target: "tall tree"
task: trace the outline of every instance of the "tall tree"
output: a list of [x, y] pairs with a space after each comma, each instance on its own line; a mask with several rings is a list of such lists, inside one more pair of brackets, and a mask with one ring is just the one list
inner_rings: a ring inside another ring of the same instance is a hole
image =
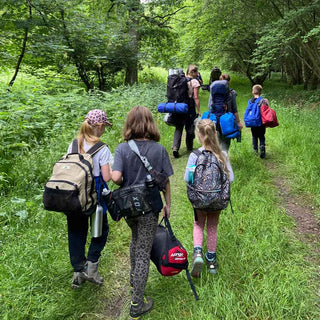
[[[88, 90], [100, 89], [105, 91], [113, 82], [114, 77], [119, 71], [123, 71], [125, 83], [130, 84], [137, 82], [139, 66], [146, 53], [150, 58], [155, 52], [157, 57], [166, 50], [154, 50], [164, 43], [163, 38], [171, 39], [169, 24], [171, 16], [180, 9], [183, 1], [175, 0], [162, 0], [143, 3], [138, 0], [97, 0], [93, 2], [89, 0], [80, 1], [74, 0], [57, 0], [50, 2], [43, 0], [30, 0], [30, 9], [32, 6], [32, 35], [28, 40], [28, 46], [24, 46], [24, 62], [35, 69], [46, 66], [52, 70], [71, 75], [70, 71], [74, 70]], [[25, 9], [25, 1], [19, 0], [15, 1], [10, 0], [5, 3], [4, 12], [0, 12], [6, 19], [0, 22], [0, 30], [7, 30], [10, 25], [13, 40], [19, 31], [15, 27], [21, 19], [20, 13]], [[144, 45], [144, 42], [153, 43], [153, 50]], [[11, 46], [13, 56], [17, 54], [17, 47]], [[5, 43], [9, 43], [5, 35], [0, 41]], [[3, 56], [4, 60], [8, 62], [7, 57]], [[25, 20], [30, 18], [25, 16]]]

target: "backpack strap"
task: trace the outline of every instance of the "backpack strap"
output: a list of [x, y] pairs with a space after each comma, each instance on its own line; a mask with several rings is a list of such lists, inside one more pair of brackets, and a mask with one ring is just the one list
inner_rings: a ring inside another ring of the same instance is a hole
[[147, 170], [149, 172], [153, 169], [147, 158], [145, 156], [141, 156], [140, 152], [137, 145], [136, 144], [134, 140], [130, 140], [129, 139], [128, 144], [131, 149], [139, 158], [140, 159]]
[[106, 144], [101, 141], [99, 141], [89, 149], [86, 153], [92, 155], [90, 156], [94, 156], [98, 151], [102, 149], [102, 147], [106, 145]]
[[198, 157], [203, 153], [198, 149], [193, 151], [192, 152]]
[[78, 153], [79, 149], [78, 151], [78, 139], [74, 139], [72, 143], [71, 153]]

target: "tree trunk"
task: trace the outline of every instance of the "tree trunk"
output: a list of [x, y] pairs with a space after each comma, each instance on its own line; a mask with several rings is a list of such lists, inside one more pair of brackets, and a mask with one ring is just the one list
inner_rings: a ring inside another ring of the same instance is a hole
[[78, 73], [78, 74], [82, 81], [85, 85], [87, 89], [87, 91], [91, 91], [95, 88], [87, 73], [87, 71], [85, 67], [77, 53], [77, 48], [72, 45], [67, 26], [65, 20], [64, 15], [64, 11], [62, 8], [60, 11], [61, 17], [63, 24], [63, 35], [67, 43], [69, 48], [72, 49], [71, 56], [76, 66]]
[[[28, 37], [29, 29], [27, 25], [24, 29], [25, 30], [22, 45], [21, 52], [18, 59], [14, 74], [11, 80], [8, 85], [10, 86], [8, 87], [12, 87], [18, 74], [23, 58], [25, 54], [26, 46], [28, 39]], [[27, 1], [27, 5], [29, 13], [29, 17], [28, 20], [29, 22], [32, 18], [32, 9], [29, 1]]]
[[130, 45], [131, 59], [127, 63], [126, 69], [125, 84], [131, 85], [138, 82], [138, 63], [139, 47], [139, 43], [140, 39], [138, 30], [139, 26], [139, 21], [137, 17], [137, 14], [140, 9], [141, 5], [140, 0], [134, 0], [132, 4], [129, 9], [129, 15], [131, 22], [129, 28], [129, 34], [131, 38]]
[[138, 82], [138, 62], [137, 60], [127, 65], [126, 69], [125, 82], [126, 85], [132, 85]]

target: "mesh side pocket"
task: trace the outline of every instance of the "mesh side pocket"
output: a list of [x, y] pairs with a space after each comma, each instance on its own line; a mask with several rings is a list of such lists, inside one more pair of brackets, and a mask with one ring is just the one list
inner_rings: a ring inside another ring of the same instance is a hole
[[74, 213], [78, 213], [82, 211], [82, 208], [79, 199], [79, 194], [78, 190], [65, 190], [55, 189], [46, 187], [43, 196], [43, 203], [46, 210], [66, 213], [67, 214]]

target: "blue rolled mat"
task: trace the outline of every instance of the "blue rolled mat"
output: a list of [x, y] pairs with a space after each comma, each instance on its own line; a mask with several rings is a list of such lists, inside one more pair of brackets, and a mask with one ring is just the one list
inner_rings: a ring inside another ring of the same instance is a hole
[[158, 106], [158, 112], [163, 113], [180, 113], [184, 114], [188, 112], [188, 105], [185, 103], [165, 102], [167, 103], [160, 103]]

